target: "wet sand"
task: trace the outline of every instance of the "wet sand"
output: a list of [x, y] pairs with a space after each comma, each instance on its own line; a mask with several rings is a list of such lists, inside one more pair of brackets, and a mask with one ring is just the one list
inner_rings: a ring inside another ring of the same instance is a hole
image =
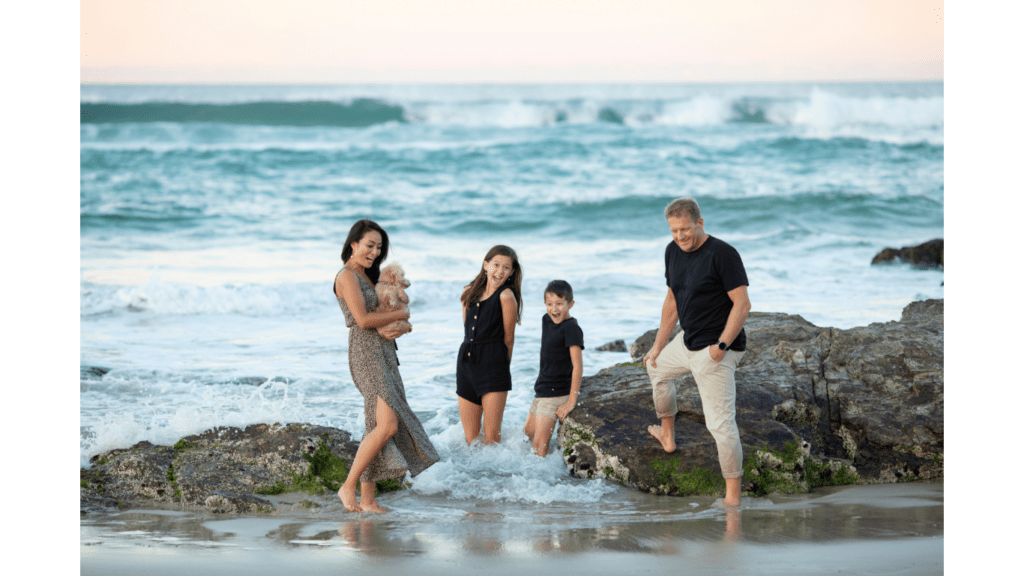
[[[748, 498], [737, 512], [721, 509], [713, 498], [679, 498], [649, 495], [622, 489], [593, 504], [552, 503], [547, 505], [456, 500], [407, 492], [383, 495], [379, 501], [393, 511], [383, 516], [350, 514], [326, 496], [286, 495], [276, 498], [281, 511], [269, 516], [224, 516], [192, 511], [138, 510], [82, 517], [80, 524], [81, 574], [182, 574], [182, 570], [206, 574], [257, 574], [331, 572], [362, 574], [389, 572], [417, 574], [513, 574], [566, 570], [603, 574], [651, 574], [665, 570], [706, 574], [939, 574], [943, 572], [944, 524], [944, 485], [940, 482], [827, 488], [807, 495]], [[298, 504], [303, 499], [321, 505], [310, 509]]]

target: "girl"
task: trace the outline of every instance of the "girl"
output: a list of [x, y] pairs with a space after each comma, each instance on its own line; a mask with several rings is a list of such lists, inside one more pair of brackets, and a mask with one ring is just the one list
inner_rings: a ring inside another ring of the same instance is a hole
[[[349, 366], [353, 382], [364, 398], [365, 434], [352, 463], [346, 481], [338, 493], [346, 509], [356, 512], [387, 512], [375, 502], [375, 481], [404, 476], [406, 470], [415, 476], [437, 461], [438, 456], [421, 424], [408, 405], [398, 365], [394, 341], [381, 336], [377, 329], [397, 320], [408, 320], [409, 312], [400, 310], [386, 313], [373, 312], [379, 303], [373, 286], [380, 277], [380, 265], [388, 255], [388, 236], [380, 226], [371, 220], [365, 219], [356, 222], [351, 229], [341, 255], [345, 265], [335, 278], [334, 291], [349, 328]], [[356, 500], [356, 481], [361, 481], [361, 503]]]
[[510, 362], [513, 350], [515, 325], [521, 322], [522, 299], [521, 295], [522, 269], [514, 250], [504, 245], [496, 245], [487, 252], [480, 273], [464, 290], [461, 297], [465, 339], [460, 348], [457, 364], [457, 390], [460, 416], [467, 443], [472, 443], [480, 434], [482, 417], [484, 442], [488, 444], [500, 442], [502, 418], [508, 392], [511, 388]]

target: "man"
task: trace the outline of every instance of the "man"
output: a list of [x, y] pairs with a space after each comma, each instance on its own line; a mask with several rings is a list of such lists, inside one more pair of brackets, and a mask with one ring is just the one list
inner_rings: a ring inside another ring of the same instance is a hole
[[[707, 426], [716, 441], [720, 464], [726, 487], [725, 506], [740, 505], [740, 483], [742, 476], [742, 448], [735, 419], [735, 370], [745, 351], [745, 335], [743, 325], [751, 308], [747, 292], [748, 283], [741, 257], [732, 246], [705, 233], [699, 207], [693, 198], [680, 198], [670, 203], [664, 211], [673, 239], [666, 249], [665, 258], [668, 292], [663, 306], [660, 326], [653, 346], [643, 359], [652, 384], [655, 408], [662, 425], [649, 426], [648, 432], [660, 442], [666, 453], [675, 451], [676, 388], [672, 380], [688, 372], [692, 372], [700, 394]], [[669, 337], [677, 320], [683, 330], [669, 343]]]

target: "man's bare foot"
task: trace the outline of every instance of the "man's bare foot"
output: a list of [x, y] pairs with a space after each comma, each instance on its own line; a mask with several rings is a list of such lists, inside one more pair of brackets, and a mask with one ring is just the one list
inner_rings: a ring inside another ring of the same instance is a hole
[[668, 430], [662, 430], [662, 426], [658, 425], [653, 425], [648, 427], [648, 432], [656, 439], [660, 442], [664, 450], [669, 453], [676, 451], [676, 446], [674, 440], [674, 429], [671, 434]]
[[721, 500], [717, 500], [714, 505], [723, 507], [729, 509], [735, 509], [740, 507], [741, 501], [738, 489], [735, 493], [731, 493], [727, 485], [726, 495]]
[[722, 506], [728, 508], [736, 508], [740, 506], [741, 482], [741, 478], [726, 478], [725, 480], [726, 488], [725, 495], [721, 503]]
[[346, 490], [344, 485], [338, 490], [338, 495], [344, 506], [348, 510], [352, 512], [363, 512], [363, 510], [358, 503], [355, 489]]

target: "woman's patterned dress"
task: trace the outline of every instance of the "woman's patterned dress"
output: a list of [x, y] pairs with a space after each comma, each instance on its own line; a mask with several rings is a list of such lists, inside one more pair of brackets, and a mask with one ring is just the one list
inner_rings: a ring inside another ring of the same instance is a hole
[[[361, 476], [359, 481], [366, 482], [402, 477], [407, 469], [413, 477], [440, 460], [423, 427], [408, 405], [402, 380], [399, 373], [395, 342], [380, 337], [375, 328], [363, 329], [357, 325], [345, 301], [341, 296], [336, 296], [349, 329], [349, 366], [353, 382], [364, 398], [365, 431], [364, 437], [374, 429], [378, 395], [396, 413], [398, 421], [398, 431], [375, 457]], [[355, 274], [359, 279], [366, 310], [371, 313], [378, 307], [378, 301], [374, 288], [361, 274]]]

